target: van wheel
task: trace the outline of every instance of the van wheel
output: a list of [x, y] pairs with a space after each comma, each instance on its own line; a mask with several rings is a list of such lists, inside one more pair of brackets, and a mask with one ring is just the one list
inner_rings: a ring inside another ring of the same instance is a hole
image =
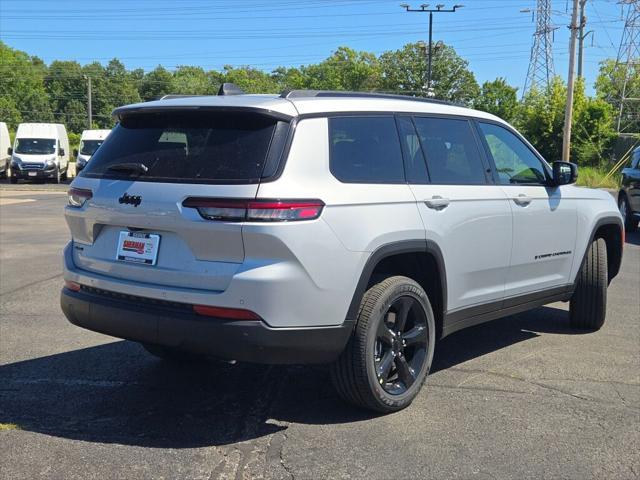
[[63, 173], [62, 173], [60, 178], [61, 178], [62, 181], [67, 181], [68, 179], [68, 166]]
[[435, 325], [432, 307], [424, 290], [412, 279], [401, 276], [390, 277], [371, 287], [364, 295], [360, 307], [355, 330], [344, 351], [331, 368], [331, 379], [340, 397], [346, 401], [357, 406], [384, 413], [398, 411], [408, 406], [417, 395], [429, 371], [433, 359], [435, 338]]
[[581, 267], [578, 277], [576, 287], [570, 301], [570, 323], [573, 328], [589, 330], [599, 330], [605, 322], [608, 279], [608, 271], [606, 243], [604, 239], [598, 238], [592, 242]]
[[9, 174], [9, 164], [8, 161], [5, 165], [5, 167], [4, 171], [0, 174], [0, 178], [3, 179], [4, 179], [8, 178]]
[[636, 232], [638, 225], [638, 220], [634, 216], [628, 200], [626, 194], [620, 194], [618, 201], [619, 210], [623, 218], [624, 222], [625, 230], [628, 232]]
[[159, 345], [144, 343], [140, 343], [146, 351], [156, 357], [168, 362], [175, 363], [190, 363], [204, 360], [204, 357], [203, 357], [176, 349]]
[[61, 180], [61, 173], [59, 167], [56, 167], [56, 177], [55, 175], [54, 181], [56, 184], [60, 184]]

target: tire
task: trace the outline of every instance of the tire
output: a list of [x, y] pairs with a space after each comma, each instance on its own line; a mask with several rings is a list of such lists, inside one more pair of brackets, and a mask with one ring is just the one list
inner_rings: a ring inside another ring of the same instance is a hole
[[576, 288], [570, 300], [570, 323], [573, 328], [585, 330], [598, 330], [603, 326], [606, 315], [606, 309], [608, 278], [608, 271], [606, 243], [604, 239], [598, 238], [591, 243], [578, 275]]
[[[348, 403], [381, 413], [391, 413], [407, 407], [417, 395], [428, 374], [433, 359], [435, 339], [435, 321], [430, 301], [421, 286], [410, 278], [395, 275], [385, 279], [371, 287], [365, 294], [360, 305], [356, 326], [350, 340], [339, 358], [331, 367], [331, 380], [339, 396]], [[407, 310], [405, 321], [400, 325], [403, 310]], [[410, 380], [405, 382], [402, 378]]]
[[187, 363], [204, 362], [204, 357], [168, 347], [153, 344], [141, 343], [141, 344], [146, 351], [156, 357], [164, 361], [177, 364], [182, 363]]
[[61, 180], [63, 181], [67, 181], [68, 179], [68, 166], [67, 169], [65, 169], [61, 176]]
[[5, 165], [5, 169], [4, 170], [0, 175], [0, 179], [7, 179], [9, 176], [9, 164], [8, 161]]
[[619, 197], [618, 204], [620, 212], [623, 217], [625, 229], [628, 232], [635, 232], [638, 227], [638, 219], [634, 215], [628, 200], [627, 196], [624, 194], [620, 194]]
[[54, 178], [54, 183], [56, 184], [60, 184], [61, 182], [61, 173], [59, 167], [56, 167], [56, 175]]
[[10, 178], [10, 183], [13, 184], [17, 184], [18, 181], [17, 178], [13, 177]]

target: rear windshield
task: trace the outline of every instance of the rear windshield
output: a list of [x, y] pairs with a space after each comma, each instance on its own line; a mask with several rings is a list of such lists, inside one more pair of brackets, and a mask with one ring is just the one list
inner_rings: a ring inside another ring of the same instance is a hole
[[[269, 158], [275, 155], [279, 158], [283, 145], [281, 141], [271, 141], [276, 137], [281, 138], [283, 130], [288, 130], [288, 123], [255, 113], [223, 112], [164, 112], [160, 113], [137, 113], [124, 118], [113, 130], [82, 173], [83, 177], [134, 178], [140, 181], [219, 183], [253, 183], [259, 181]], [[281, 151], [270, 153], [275, 148]]]

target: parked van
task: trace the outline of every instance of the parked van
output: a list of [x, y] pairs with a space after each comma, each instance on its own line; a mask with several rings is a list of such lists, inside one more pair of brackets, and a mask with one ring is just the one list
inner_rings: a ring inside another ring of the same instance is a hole
[[98, 148], [104, 141], [111, 131], [112, 130], [107, 129], [103, 130], [84, 130], [82, 133], [79, 148], [73, 151], [76, 158], [76, 175], [84, 168], [91, 157], [96, 151]]
[[11, 183], [17, 183], [18, 179], [31, 180], [44, 180], [51, 179], [58, 183], [62, 180], [66, 180], [70, 153], [67, 132], [65, 126], [61, 124], [35, 123], [23, 123], [18, 126], [11, 161]]
[[10, 162], [11, 154], [11, 145], [8, 128], [5, 122], [0, 122], [0, 178], [6, 178], [8, 174]]

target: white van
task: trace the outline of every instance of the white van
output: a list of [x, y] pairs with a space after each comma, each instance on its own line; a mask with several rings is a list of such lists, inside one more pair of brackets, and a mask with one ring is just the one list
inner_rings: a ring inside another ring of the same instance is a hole
[[6, 178], [8, 174], [10, 162], [11, 154], [11, 145], [8, 128], [5, 122], [0, 122], [0, 178]]
[[62, 180], [66, 180], [70, 153], [67, 132], [65, 126], [61, 124], [35, 123], [23, 123], [18, 125], [11, 161], [11, 183], [17, 183], [18, 179], [31, 180], [42, 180], [53, 179], [57, 184]]
[[78, 150], [74, 150], [74, 154], [76, 157], [76, 175], [84, 168], [91, 157], [104, 141], [111, 131], [108, 128], [103, 130], [84, 130], [82, 133]]

